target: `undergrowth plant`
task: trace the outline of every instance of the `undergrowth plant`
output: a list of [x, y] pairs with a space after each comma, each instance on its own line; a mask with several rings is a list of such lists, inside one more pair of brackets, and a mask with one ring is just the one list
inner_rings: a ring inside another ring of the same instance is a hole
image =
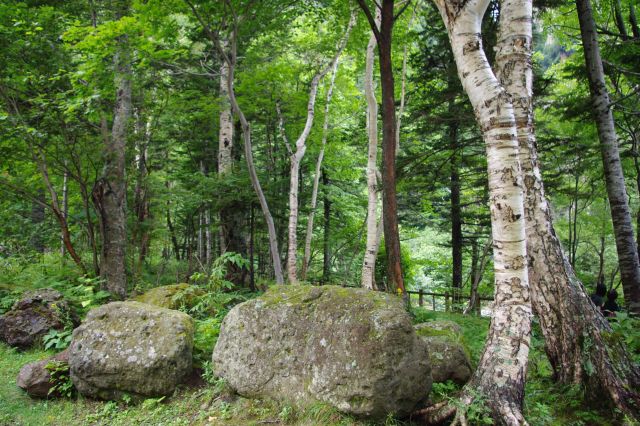
[[49, 371], [50, 377], [49, 381], [52, 385], [47, 395], [59, 395], [68, 398], [72, 397], [75, 392], [75, 388], [70, 377], [70, 368], [68, 363], [60, 361], [51, 361], [44, 367]]

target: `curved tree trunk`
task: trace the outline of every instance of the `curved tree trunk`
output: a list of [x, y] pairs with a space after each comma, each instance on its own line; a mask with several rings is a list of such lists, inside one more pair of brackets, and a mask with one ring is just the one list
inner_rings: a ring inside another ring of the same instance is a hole
[[588, 388], [591, 395], [606, 396], [619, 408], [629, 415], [637, 416], [640, 405], [637, 390], [640, 383], [638, 373], [621, 343], [604, 340], [611, 330], [607, 322], [592, 303], [564, 255], [552, 224], [549, 206], [545, 198], [543, 183], [538, 165], [533, 120], [531, 55], [532, 51], [532, 11], [530, 2], [521, 0], [503, 1], [496, 62], [501, 83], [512, 96], [517, 126], [521, 162], [526, 191], [525, 214], [527, 229], [527, 249], [529, 264], [529, 278], [534, 310], [538, 314], [545, 339], [547, 354], [558, 380], [568, 384], [582, 384]]
[[448, 31], [460, 79], [473, 107], [484, 138], [487, 156], [495, 275], [495, 294], [494, 311], [486, 345], [475, 374], [465, 388], [462, 399], [463, 403], [470, 403], [478, 392], [486, 397], [485, 402], [499, 421], [511, 425], [520, 425], [526, 423], [521, 412], [529, 349], [531, 313], [526, 256], [523, 193], [514, 115], [509, 98], [491, 70], [482, 47], [481, 30], [482, 18], [489, 4], [489, 0], [471, 0], [464, 2], [453, 0], [437, 0], [437, 4]]
[[625, 302], [629, 312], [640, 316], [640, 263], [632, 225], [625, 184], [612, 111], [606, 86], [594, 20], [589, 0], [576, 0], [581, 33], [592, 104], [592, 113], [594, 117], [599, 135], [605, 180], [612, 218]]
[[[365, 96], [367, 104], [368, 157], [366, 173], [368, 197], [366, 231], [366, 244], [362, 268], [361, 283], [362, 287], [373, 290], [375, 286], [375, 264], [379, 248], [378, 227], [378, 214], [377, 209], [379, 192], [377, 179], [378, 173], [377, 161], [378, 141], [378, 106], [375, 94], [373, 73], [375, 57], [376, 38], [372, 32], [367, 46], [364, 85]], [[376, 25], [380, 26], [380, 12], [377, 8], [375, 19]]]
[[245, 156], [250, 177], [251, 182], [260, 203], [268, 230], [270, 250], [272, 258], [275, 279], [278, 284], [284, 284], [284, 277], [279, 252], [274, 222], [265, 196], [258, 178], [253, 158], [250, 126], [235, 97], [233, 86], [236, 56], [236, 42], [237, 34], [235, 28], [231, 43], [231, 57], [228, 62], [229, 66], [229, 71], [227, 84], [230, 102], [235, 113], [238, 117], [242, 126]]
[[330, 101], [331, 102], [339, 61], [336, 61], [333, 65], [331, 72], [331, 78], [328, 90], [326, 96], [326, 101], [324, 113], [324, 120], [322, 137], [321, 148], [316, 161], [315, 173], [313, 181], [311, 204], [307, 224], [307, 229], [305, 237], [304, 255], [301, 273], [301, 279], [305, 281], [311, 256], [311, 245], [313, 234], [314, 219], [317, 206], [317, 199], [319, 188], [321, 169], [324, 157], [328, 134]]
[[302, 132], [298, 138], [295, 145], [295, 151], [290, 158], [290, 181], [289, 204], [288, 240], [287, 263], [287, 273], [289, 282], [293, 284], [298, 283], [297, 274], [297, 232], [299, 205], [298, 200], [300, 163], [306, 151], [306, 141], [310, 133], [313, 123], [315, 115], [315, 103], [320, 80], [328, 73], [330, 69], [334, 68], [348, 40], [351, 29], [355, 23], [355, 13], [352, 13], [347, 28], [343, 37], [339, 43], [337, 50], [331, 62], [313, 77], [310, 87], [306, 122]]

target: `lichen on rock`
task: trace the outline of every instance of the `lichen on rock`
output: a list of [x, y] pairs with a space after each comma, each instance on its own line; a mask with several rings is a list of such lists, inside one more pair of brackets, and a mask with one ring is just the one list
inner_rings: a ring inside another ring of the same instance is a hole
[[415, 325], [414, 327], [418, 336], [428, 344], [432, 370], [431, 372], [434, 383], [441, 383], [451, 380], [460, 385], [465, 384], [470, 378], [473, 371], [468, 351], [464, 344], [461, 334], [462, 329], [458, 324], [452, 321], [442, 320], [437, 321], [431, 321]]
[[24, 349], [29, 348], [41, 342], [43, 336], [51, 329], [61, 330], [68, 326], [78, 324], [78, 318], [68, 301], [64, 299], [63, 294], [53, 289], [45, 288], [26, 292], [21, 300], [17, 301], [10, 310], [0, 317], [0, 340], [5, 341], [8, 345]]
[[136, 297], [132, 300], [152, 305], [169, 309], [178, 309], [183, 306], [190, 308], [197, 302], [198, 297], [205, 293], [202, 289], [186, 283], [175, 284], [157, 287], [149, 290], [141, 295]]
[[373, 418], [383, 418], [390, 413], [402, 416], [410, 413], [418, 403], [426, 398], [431, 388], [430, 370], [426, 343], [417, 337], [401, 300], [395, 296], [366, 290], [331, 286], [274, 286], [262, 296], [234, 307], [225, 318], [213, 356], [215, 373], [222, 377], [240, 394], [249, 397], [270, 397], [302, 406], [319, 401], [328, 403], [346, 413]]
[[158, 307], [138, 302], [113, 302], [90, 311], [84, 323], [74, 331], [73, 338], [69, 351], [69, 362], [72, 381], [80, 393], [88, 396], [105, 399], [118, 399], [125, 393], [134, 396], [159, 396], [172, 394], [175, 388], [191, 372], [194, 325], [191, 317], [178, 311]]

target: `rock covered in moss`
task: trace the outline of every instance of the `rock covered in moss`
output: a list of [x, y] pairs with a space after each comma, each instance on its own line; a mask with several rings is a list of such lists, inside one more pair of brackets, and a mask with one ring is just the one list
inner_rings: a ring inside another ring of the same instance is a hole
[[461, 339], [461, 327], [454, 321], [440, 320], [438, 321], [432, 321], [415, 325], [416, 333], [429, 345], [429, 353], [431, 364], [433, 382], [442, 383], [451, 380], [460, 385], [465, 384], [470, 378], [473, 372], [470, 359], [468, 353]]
[[169, 309], [177, 309], [182, 306], [191, 307], [196, 303], [198, 296], [204, 294], [204, 290], [185, 283], [176, 284], [157, 287], [149, 290], [143, 294], [134, 298], [134, 301], [145, 303]]
[[238, 305], [231, 310], [224, 320], [213, 355], [213, 363], [216, 374], [226, 379], [230, 386], [242, 395], [250, 397], [270, 397], [303, 406], [318, 401], [328, 403], [346, 413], [373, 418], [384, 418], [387, 414], [408, 415], [428, 394], [431, 387], [430, 369], [426, 344], [416, 335], [401, 300], [395, 296], [361, 289], [352, 289], [333, 286], [316, 287], [308, 286], [275, 286], [261, 297]]
[[24, 349], [28, 348], [42, 341], [42, 337], [51, 329], [62, 330], [67, 325], [75, 325], [79, 320], [70, 305], [64, 298], [61, 293], [53, 289], [45, 288], [25, 293], [22, 299], [16, 302], [10, 310], [0, 317], [0, 340], [5, 341], [8, 345]]
[[42, 360], [29, 363], [22, 367], [16, 379], [16, 384], [26, 392], [30, 396], [38, 398], [45, 398], [58, 395], [51, 395], [50, 392], [53, 386], [50, 372], [47, 366], [52, 363], [68, 364], [68, 349], [52, 357]]
[[118, 399], [125, 393], [135, 397], [170, 395], [192, 370], [192, 356], [194, 325], [191, 317], [178, 311], [166, 309], [138, 302], [111, 302], [89, 312], [83, 324], [74, 330], [72, 342], [69, 350], [69, 362], [72, 381], [80, 393], [92, 397], [104, 399]]

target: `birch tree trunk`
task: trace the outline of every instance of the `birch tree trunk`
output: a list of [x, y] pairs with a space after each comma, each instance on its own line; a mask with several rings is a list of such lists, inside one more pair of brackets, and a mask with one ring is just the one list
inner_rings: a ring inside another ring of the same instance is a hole
[[[220, 104], [218, 150], [218, 172], [221, 176], [230, 172], [233, 164], [232, 154], [233, 142], [233, 123], [228, 84], [229, 64], [223, 59], [220, 66], [219, 102]], [[220, 225], [219, 232], [220, 254], [226, 253], [228, 242], [228, 233], [225, 227], [227, 212], [223, 209], [220, 213]], [[223, 49], [227, 49], [227, 42], [221, 39], [221, 45]]]
[[325, 149], [327, 143], [329, 119], [329, 112], [339, 61], [336, 61], [333, 65], [331, 72], [331, 78], [328, 90], [326, 96], [326, 101], [324, 113], [324, 120], [321, 147], [316, 163], [312, 191], [311, 205], [307, 223], [307, 229], [305, 237], [304, 255], [301, 273], [301, 279], [305, 281], [311, 256], [311, 245], [313, 234], [314, 219], [317, 206], [317, 200], [319, 188], [321, 169], [324, 157]]
[[[478, 392], [486, 398], [485, 402], [499, 421], [509, 425], [520, 425], [526, 423], [521, 411], [522, 407], [529, 348], [531, 313], [526, 257], [523, 194], [514, 112], [508, 97], [492, 71], [482, 47], [481, 28], [482, 19], [490, 0], [436, 0], [437, 5], [447, 28], [460, 79], [473, 107], [484, 138], [487, 156], [495, 277], [495, 295], [494, 310], [485, 348], [476, 371], [463, 392], [462, 403], [470, 403]], [[458, 419], [464, 414], [458, 410]]]
[[[378, 107], [374, 85], [374, 68], [376, 41], [373, 31], [369, 39], [366, 52], [366, 61], [364, 83], [364, 88], [367, 105], [368, 156], [366, 173], [367, 179], [368, 205], [367, 203], [366, 244], [362, 268], [361, 283], [362, 287], [373, 290], [375, 286], [375, 266], [380, 240], [377, 236], [378, 213], [377, 209], [379, 192], [377, 179], [378, 171], [377, 162], [378, 140]], [[381, 18], [380, 10], [376, 8], [375, 24], [379, 27]]]
[[622, 343], [606, 337], [612, 333], [608, 323], [593, 304], [575, 274], [563, 252], [559, 241], [555, 234], [538, 164], [533, 117], [531, 56], [532, 52], [532, 10], [530, 1], [508, 0], [502, 3], [500, 27], [496, 56], [496, 65], [501, 83], [511, 95], [514, 106], [523, 176], [526, 191], [525, 212], [529, 274], [533, 307], [538, 316], [545, 339], [545, 349], [557, 379], [568, 384], [578, 384], [586, 386], [589, 394], [607, 397], [626, 414], [637, 417], [640, 400], [637, 390], [640, 384], [640, 377]]
[[[131, 111], [131, 68], [127, 35], [119, 36], [117, 49], [114, 59], [114, 75], [116, 91], [116, 99], [111, 134], [104, 137], [104, 154], [105, 162], [101, 178], [96, 183], [93, 190], [93, 199], [99, 213], [102, 236], [101, 267], [101, 274], [104, 280], [103, 288], [119, 298], [125, 298], [127, 291], [127, 280], [125, 268], [125, 256], [127, 240], [126, 225], [126, 171], [125, 154], [127, 138], [127, 129]], [[122, 17], [128, 6], [124, 5], [117, 12], [117, 18]]]
[[355, 23], [356, 13], [352, 12], [347, 28], [343, 37], [339, 43], [337, 50], [331, 62], [318, 72], [312, 79], [309, 92], [309, 98], [307, 106], [307, 116], [305, 125], [302, 132], [295, 143], [295, 151], [290, 158], [290, 178], [289, 201], [288, 241], [287, 266], [288, 281], [293, 284], [298, 283], [297, 274], [297, 229], [299, 213], [299, 205], [298, 200], [300, 163], [306, 151], [306, 141], [312, 128], [315, 115], [315, 103], [320, 80], [327, 74], [330, 69], [334, 68], [347, 42], [351, 29]]
[[284, 276], [282, 272], [282, 266], [279, 252], [276, 232], [274, 222], [265, 196], [259, 180], [253, 158], [250, 126], [236, 99], [233, 85], [234, 79], [235, 66], [237, 59], [237, 39], [238, 35], [237, 20], [234, 23], [230, 45], [230, 54], [227, 55], [218, 38], [201, 19], [191, 4], [190, 6], [217, 47], [219, 52], [226, 62], [228, 66], [227, 87], [230, 104], [235, 114], [238, 118], [242, 129], [245, 157], [251, 182], [260, 204], [267, 225], [270, 251], [272, 260], [275, 279], [277, 284], [284, 284]]
[[609, 95], [607, 91], [594, 20], [589, 0], [576, 0], [579, 21], [591, 96], [592, 106], [592, 112], [597, 126], [606, 184], [613, 224], [625, 302], [629, 312], [640, 316], [640, 264], [637, 247], [635, 243], [623, 172], [620, 157], [616, 133]]

